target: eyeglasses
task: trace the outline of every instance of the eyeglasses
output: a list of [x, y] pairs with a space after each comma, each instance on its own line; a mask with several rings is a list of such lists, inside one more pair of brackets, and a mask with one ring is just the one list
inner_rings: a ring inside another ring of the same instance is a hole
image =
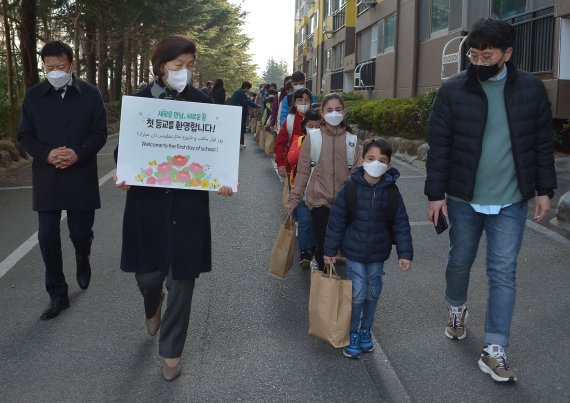
[[476, 56], [472, 54], [471, 50], [469, 50], [466, 54], [472, 64], [477, 64], [478, 60], [482, 66], [489, 66], [493, 64], [494, 64], [493, 59], [493, 55], [486, 55]]

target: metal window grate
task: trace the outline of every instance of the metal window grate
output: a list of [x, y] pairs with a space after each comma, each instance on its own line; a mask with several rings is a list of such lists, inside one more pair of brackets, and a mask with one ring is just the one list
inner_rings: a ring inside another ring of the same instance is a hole
[[344, 74], [342, 69], [338, 70], [336, 70], [332, 72], [331, 73], [331, 92], [342, 92], [343, 90], [343, 74]]
[[516, 33], [513, 57], [513, 61], [518, 68], [527, 72], [538, 73], [552, 72], [553, 68], [554, 38], [555, 23], [554, 14], [554, 7], [550, 6], [510, 17], [504, 20], [513, 25]]
[[354, 80], [354, 89], [361, 89], [374, 88], [375, 86], [376, 59], [371, 59], [357, 65], [355, 69]]

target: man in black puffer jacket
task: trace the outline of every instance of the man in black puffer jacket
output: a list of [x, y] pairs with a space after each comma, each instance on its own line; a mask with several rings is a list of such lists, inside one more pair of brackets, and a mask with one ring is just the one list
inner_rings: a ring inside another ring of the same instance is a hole
[[550, 104], [543, 83], [532, 75], [518, 70], [510, 61], [513, 52], [514, 28], [506, 22], [492, 19], [483, 19], [475, 23], [467, 39], [471, 64], [468, 69], [447, 80], [440, 88], [431, 113], [428, 131], [429, 152], [426, 165], [427, 175], [424, 192], [428, 198], [428, 218], [435, 224], [441, 210], [448, 215], [450, 223], [450, 248], [446, 273], [446, 299], [449, 305], [449, 319], [444, 333], [449, 339], [460, 340], [466, 336], [465, 323], [467, 312], [465, 305], [471, 267], [477, 254], [479, 241], [484, 228], [487, 235], [487, 270], [489, 290], [484, 340], [486, 344], [479, 361], [479, 368], [498, 382], [516, 381], [516, 376], [507, 363], [505, 348], [509, 343], [511, 322], [515, 303], [517, 259], [521, 246], [528, 210], [528, 200], [535, 197], [534, 218], [539, 223], [548, 213], [556, 183], [554, 163], [552, 119]]

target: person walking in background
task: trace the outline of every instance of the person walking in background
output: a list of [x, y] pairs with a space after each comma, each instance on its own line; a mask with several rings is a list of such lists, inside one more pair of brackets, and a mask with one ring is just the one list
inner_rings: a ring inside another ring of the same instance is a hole
[[427, 178], [425, 184], [425, 193], [428, 199], [428, 217], [435, 225], [441, 210], [448, 215], [450, 224], [450, 246], [446, 271], [446, 297], [449, 313], [445, 336], [453, 340], [465, 339], [468, 313], [466, 305], [470, 271], [477, 254], [479, 242], [484, 229], [487, 237], [487, 274], [489, 286], [483, 349], [478, 363], [481, 370], [499, 382], [516, 381], [516, 376], [507, 359], [506, 348], [509, 344], [516, 289], [517, 257], [520, 251], [527, 217], [528, 200], [535, 197], [533, 218], [539, 223], [548, 214], [557, 184], [554, 163], [552, 117], [550, 104], [543, 84], [536, 76], [518, 70], [511, 61], [515, 39], [515, 29], [506, 22], [489, 18], [475, 22], [466, 40], [470, 64], [467, 69], [446, 81], [440, 88], [433, 106], [428, 128]]
[[310, 210], [316, 238], [315, 259], [321, 271], [324, 267], [324, 244], [327, 224], [332, 204], [338, 192], [351, 172], [357, 165], [361, 157], [361, 148], [357, 144], [356, 136], [351, 134], [349, 126], [344, 122], [344, 115], [345, 109], [344, 102], [338, 94], [333, 93], [325, 96], [322, 101], [321, 111], [325, 124], [321, 126], [319, 131], [306, 136], [302, 144], [297, 167], [295, 185], [291, 190], [286, 208], [287, 212], [290, 216], [303, 199]]
[[[291, 94], [298, 90], [306, 88], [306, 78], [304, 73], [300, 71], [297, 71], [292, 74], [291, 79], [291, 88], [292, 86]], [[281, 125], [287, 116], [289, 112], [290, 107], [292, 104], [292, 100], [290, 95], [284, 97], [281, 104], [280, 109], [278, 113], [279, 119], [279, 124]], [[312, 96], [312, 103], [317, 101], [316, 97]]]
[[211, 95], [214, 104], [225, 104], [226, 102], [226, 91], [224, 87], [224, 84], [223, 79], [218, 78], [220, 79], [216, 79], [212, 88]]
[[99, 89], [71, 74], [75, 64], [72, 47], [60, 41], [53, 41], [45, 44], [40, 53], [46, 74], [46, 80], [30, 89], [25, 96], [17, 139], [22, 148], [33, 157], [32, 171], [33, 191], [33, 208], [38, 214], [38, 238], [45, 269], [45, 284], [51, 302], [41, 316], [42, 321], [52, 319], [69, 306], [68, 287], [64, 276], [60, 232], [61, 211], [66, 209], [69, 232], [75, 251], [77, 269], [76, 276], [79, 287], [85, 291], [90, 284], [91, 274], [90, 258], [95, 210], [101, 207], [97, 167], [97, 152], [106, 144], [107, 134], [106, 111]]
[[240, 133], [240, 148], [245, 148], [245, 136], [247, 120], [248, 119], [249, 107], [258, 108], [257, 104], [251, 100], [250, 100], [248, 96], [253, 85], [249, 81], [244, 81], [241, 87], [234, 92], [230, 100], [230, 104], [236, 106], [240, 106], [242, 109], [241, 132]]
[[357, 167], [337, 195], [331, 210], [326, 232], [324, 264], [336, 263], [336, 253], [341, 249], [346, 260], [348, 277], [352, 282], [352, 310], [350, 330], [350, 344], [343, 349], [343, 355], [349, 358], [358, 359], [361, 355], [374, 350], [371, 331], [382, 286], [382, 277], [384, 273], [384, 263], [390, 256], [393, 242], [396, 245], [400, 268], [405, 271], [410, 270], [413, 257], [411, 230], [404, 202], [395, 184], [400, 174], [391, 164], [392, 149], [389, 143], [381, 138], [373, 138], [365, 141], [362, 146], [363, 152], [362, 166]]
[[[211, 233], [208, 191], [172, 189], [138, 186], [129, 186], [122, 182], [115, 185], [127, 192], [123, 223], [121, 269], [127, 272], [134, 272], [137, 283], [143, 297], [148, 335], [154, 336], [160, 328], [159, 353], [163, 360], [163, 378], [169, 382], [179, 376], [182, 370], [181, 357], [186, 340], [195, 281], [201, 274], [212, 270]], [[155, 46], [151, 59], [155, 80], [135, 96], [159, 99], [169, 99], [178, 101], [210, 103], [211, 99], [190, 84], [195, 58], [196, 44], [186, 36], [175, 35], [164, 38]], [[161, 319], [161, 309], [164, 297], [163, 288], [165, 281], [168, 292], [165, 314]], [[217, 193], [223, 196], [232, 196], [231, 187], [222, 186]], [[189, 254], [189, 244], [192, 250]]]
[[274, 129], [280, 128], [280, 124], [277, 128], [276, 124], [278, 120], [278, 113], [280, 104], [285, 97], [293, 92], [293, 89], [291, 83], [291, 76], [285, 76], [283, 86], [279, 91], [279, 95], [274, 99], [272, 107], [272, 112], [270, 118], [264, 127], [270, 131], [275, 131]]
[[211, 81], [207, 81], [205, 85], [201, 90], [203, 93], [209, 97], [211, 97], [212, 82]]
[[[309, 111], [312, 98], [312, 94], [307, 88], [298, 90], [294, 93], [289, 115], [282, 125], [275, 142], [275, 160], [278, 170], [278, 174], [286, 179], [290, 185], [291, 164], [288, 159], [288, 154], [291, 144], [298, 141], [298, 139], [303, 133], [302, 124], [305, 114]], [[299, 265], [305, 269], [309, 268], [310, 263], [313, 257], [315, 241], [314, 231], [312, 225], [311, 214], [305, 203], [301, 200], [295, 209], [294, 215], [298, 225], [298, 234], [300, 254]]]

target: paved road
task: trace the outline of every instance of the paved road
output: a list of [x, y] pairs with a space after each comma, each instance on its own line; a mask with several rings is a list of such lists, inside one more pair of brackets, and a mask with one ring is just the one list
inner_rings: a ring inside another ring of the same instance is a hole
[[[73, 253], [69, 240], [64, 242], [65, 268], [70, 286], [71, 308], [52, 321], [42, 322], [38, 316], [47, 304], [40, 253], [35, 241], [36, 219], [31, 210], [31, 189], [0, 190], [0, 202], [3, 212], [0, 223], [0, 271], [0, 295], [0, 402], [62, 401], [209, 401], [382, 402], [503, 401], [507, 402], [570, 401], [567, 336], [570, 277], [570, 241], [542, 227], [529, 224], [519, 262], [519, 284], [510, 356], [520, 379], [516, 385], [497, 385], [479, 371], [476, 361], [481, 348], [486, 292], [483, 252], [476, 261], [471, 281], [469, 335], [463, 342], [451, 342], [442, 335], [446, 312], [442, 292], [444, 285], [443, 269], [448, 245], [447, 235], [437, 236], [426, 221], [422, 171], [400, 163], [401, 178], [399, 184], [410, 214], [416, 254], [413, 270], [404, 274], [397, 269], [394, 256], [387, 264], [384, 290], [380, 301], [374, 332], [381, 348], [359, 361], [349, 361], [338, 351], [307, 335], [307, 314], [309, 273], [294, 266], [284, 282], [265, 275], [272, 243], [283, 214], [280, 203], [281, 187], [268, 159], [247, 137], [248, 148], [241, 152], [239, 193], [228, 200], [212, 194], [211, 205], [214, 246], [214, 270], [197, 281], [182, 376], [171, 384], [161, 380], [156, 338], [146, 336], [142, 303], [132, 275], [121, 273], [118, 267], [124, 194], [114, 188], [111, 180], [102, 184], [103, 209], [97, 211], [93, 255], [94, 275], [89, 290], [82, 292], [74, 282]], [[114, 136], [100, 153], [100, 175], [103, 180], [114, 166], [111, 154], [118, 140]], [[29, 174], [24, 169], [0, 183], [0, 188], [29, 186]]]

